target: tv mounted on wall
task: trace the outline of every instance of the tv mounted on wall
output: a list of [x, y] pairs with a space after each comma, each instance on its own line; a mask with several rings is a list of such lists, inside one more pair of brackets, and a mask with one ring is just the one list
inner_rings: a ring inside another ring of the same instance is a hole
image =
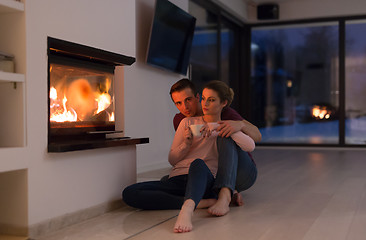
[[196, 22], [196, 18], [167, 0], [156, 0], [154, 16], [150, 34], [150, 38], [146, 62], [151, 65], [184, 75], [186, 75], [188, 66], [193, 36]]

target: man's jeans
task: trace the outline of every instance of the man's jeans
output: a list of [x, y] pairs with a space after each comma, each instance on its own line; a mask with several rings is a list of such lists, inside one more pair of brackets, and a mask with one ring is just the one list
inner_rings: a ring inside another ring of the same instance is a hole
[[256, 166], [254, 162], [247, 152], [244, 151], [239, 147], [236, 144], [229, 136], [229, 138], [217, 137], [217, 145], [219, 157], [218, 166], [218, 170], [215, 182], [214, 187], [217, 191], [223, 187], [229, 187], [232, 191], [236, 190], [239, 192], [243, 191], [249, 188], [253, 185], [256, 180], [257, 176], [257, 170]]

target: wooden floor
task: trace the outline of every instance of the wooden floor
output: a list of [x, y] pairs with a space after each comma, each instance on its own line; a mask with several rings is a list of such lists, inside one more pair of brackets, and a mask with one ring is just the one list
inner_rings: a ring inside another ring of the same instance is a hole
[[[243, 194], [245, 205], [241, 207], [232, 207], [230, 212], [224, 217], [212, 217], [204, 210], [196, 210], [193, 217], [194, 228], [192, 232], [183, 234], [176, 234], [172, 232], [178, 211], [139, 211], [135, 209], [129, 209], [129, 216], [136, 216], [124, 218], [122, 222], [113, 222], [115, 228], [113, 234], [98, 231], [98, 239], [147, 239], [151, 240], [176, 239], [211, 239], [282, 240], [326, 240], [362, 240], [366, 239], [366, 150], [291, 150], [257, 149], [253, 154], [258, 167], [259, 174], [256, 184]], [[94, 239], [93, 224], [97, 225], [104, 220], [103, 224], [111, 226], [105, 218], [95, 219], [93, 223], [87, 224], [78, 230], [74, 227], [73, 231], [61, 231], [44, 239], [52, 240], [65, 239], [73, 240], [82, 239]], [[145, 174], [145, 178], [154, 178], [154, 171]], [[163, 172], [157, 171], [155, 176], [159, 178]], [[126, 225], [131, 226], [130, 230], [127, 230]], [[154, 222], [153, 215], [158, 218]], [[79, 234], [70, 234], [75, 231]], [[123, 210], [120, 214], [126, 214]], [[84, 237], [79, 239], [77, 235]]]

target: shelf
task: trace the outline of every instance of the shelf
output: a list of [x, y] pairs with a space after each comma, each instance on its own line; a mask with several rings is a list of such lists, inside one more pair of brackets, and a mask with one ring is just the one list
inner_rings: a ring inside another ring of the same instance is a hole
[[19, 158], [20, 155], [24, 155], [25, 148], [19, 147], [10, 147], [4, 148], [0, 147], [0, 156], [2, 156], [0, 160], [0, 174], [3, 172], [8, 172], [18, 170], [27, 169], [29, 164], [27, 160], [24, 158]]
[[3, 82], [23, 82], [25, 81], [25, 77], [24, 74], [14, 73], [0, 71], [0, 81]]
[[0, 13], [6, 13], [23, 12], [24, 10], [24, 3], [13, 0], [0, 0]]
[[8, 235], [0, 235], [0, 240], [29, 240], [29, 238], [27, 237], [16, 236]]
[[84, 150], [102, 148], [123, 146], [140, 144], [149, 143], [149, 138], [132, 138], [127, 137], [123, 138], [108, 139], [98, 140], [94, 140], [74, 141], [51, 143], [48, 144], [48, 152], [55, 152], [53, 153], [66, 152]]

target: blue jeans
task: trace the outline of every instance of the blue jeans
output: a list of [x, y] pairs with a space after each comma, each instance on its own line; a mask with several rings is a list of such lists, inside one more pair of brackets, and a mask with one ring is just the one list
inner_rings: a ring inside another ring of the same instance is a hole
[[232, 191], [236, 189], [239, 193], [251, 187], [255, 182], [257, 175], [257, 170], [255, 164], [248, 154], [248, 153], [241, 150], [231, 138], [225, 138], [217, 137], [217, 145], [219, 154], [218, 169], [216, 180], [202, 159], [195, 159], [191, 164], [187, 175], [182, 175], [170, 178], [164, 178], [159, 181], [152, 181], [133, 184], [124, 189], [122, 196], [124, 201], [130, 206], [137, 208], [149, 210], [180, 209], [186, 199], [192, 199], [197, 205], [201, 199], [216, 198], [219, 191], [222, 187], [228, 187]]
[[173, 177], [166, 180], [142, 182], [134, 184], [125, 188], [122, 194], [123, 199], [127, 205], [137, 208], [148, 210], [180, 209], [186, 199], [191, 199], [195, 202], [196, 206], [202, 198], [217, 198], [216, 194], [213, 190], [213, 186], [215, 179], [211, 172], [202, 159], [196, 159], [191, 163], [188, 174]]
[[217, 137], [217, 145], [219, 157], [218, 158], [218, 170], [214, 186], [214, 188], [217, 191], [223, 187], [228, 187], [231, 191], [236, 190], [239, 192], [243, 191], [251, 187], [255, 183], [257, 176], [257, 170], [256, 166], [254, 162], [247, 152], [244, 151], [230, 138]]

